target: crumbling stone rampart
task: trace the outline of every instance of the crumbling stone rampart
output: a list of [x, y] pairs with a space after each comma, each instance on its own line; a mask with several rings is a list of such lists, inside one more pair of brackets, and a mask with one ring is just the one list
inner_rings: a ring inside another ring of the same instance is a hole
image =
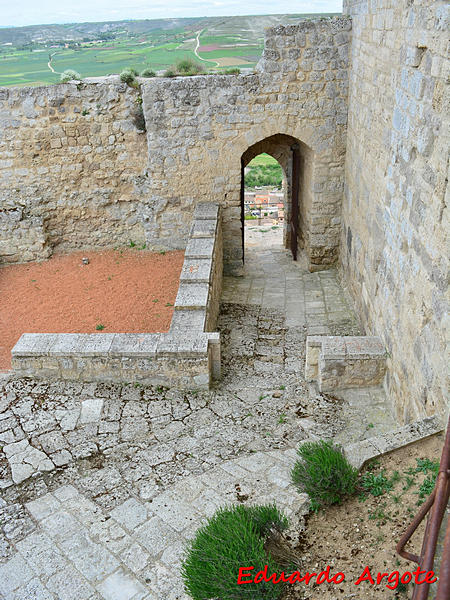
[[[281, 133], [303, 144], [308, 167], [301, 192], [303, 226], [300, 241], [310, 255], [312, 268], [320, 268], [337, 260], [340, 231], [340, 208], [343, 185], [348, 82], [347, 75], [350, 19], [343, 17], [305, 21], [295, 26], [274, 28], [267, 31], [266, 48], [257, 75], [205, 76], [186, 78], [142, 80], [140, 92], [119, 82], [118, 78], [104, 78], [97, 83], [67, 84], [43, 88], [0, 89], [0, 216], [0, 259], [9, 262], [45, 258], [55, 251], [126, 244], [130, 239], [156, 249], [185, 248], [193, 211], [196, 202], [217, 201], [223, 209], [225, 267], [237, 271], [242, 268], [240, 205], [241, 157], [250, 146]], [[145, 118], [147, 137], [138, 131], [141, 102]]]
[[0, 89], [0, 262], [18, 262], [47, 258], [54, 250], [67, 251], [79, 248], [99, 248], [127, 244], [131, 240], [141, 243], [145, 241], [144, 215], [141, 201], [147, 182], [145, 177], [146, 145], [145, 135], [137, 130], [135, 121], [140, 109], [139, 92], [120, 83], [107, 82], [98, 84], [67, 84], [48, 87]]

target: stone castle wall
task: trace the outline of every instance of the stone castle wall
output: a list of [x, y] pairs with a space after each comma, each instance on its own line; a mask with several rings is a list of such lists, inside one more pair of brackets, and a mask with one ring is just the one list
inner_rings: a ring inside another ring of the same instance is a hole
[[381, 336], [389, 352], [386, 385], [397, 407], [398, 416], [403, 420], [448, 409], [445, 390], [448, 365], [445, 356], [445, 332], [448, 249], [445, 238], [448, 233], [448, 188], [449, 90], [445, 80], [449, 76], [448, 49], [449, 3], [429, 0], [349, 0], [344, 6], [353, 21], [350, 74], [349, 109], [341, 255], [344, 280], [349, 284], [368, 333]]
[[[203, 76], [187, 78], [141, 80], [140, 91], [120, 83], [118, 77], [105, 78], [99, 83], [66, 84], [42, 88], [4, 89], [0, 91], [0, 258], [7, 262], [45, 258], [55, 251], [128, 244], [130, 239], [157, 249], [185, 248], [193, 212], [196, 202], [217, 201], [223, 207], [224, 255], [227, 267], [242, 268], [240, 209], [241, 156], [252, 145], [273, 135], [286, 134], [303, 145], [313, 157], [304, 186], [302, 242], [316, 268], [336, 261], [340, 231], [340, 208], [343, 184], [348, 82], [348, 52], [351, 23], [346, 16], [330, 19], [306, 20], [295, 26], [273, 28], [267, 32], [264, 55], [257, 74], [246, 76]], [[148, 140], [135, 124], [142, 97]]]
[[[193, 204], [197, 201], [212, 201], [221, 203], [223, 219], [224, 257], [226, 269], [238, 271], [242, 266], [240, 206], [241, 157], [253, 145], [277, 135], [289, 136], [300, 142], [314, 155], [309, 176], [300, 195], [300, 210], [306, 224], [302, 233], [312, 267], [336, 261], [340, 232], [340, 209], [343, 186], [348, 82], [348, 48], [351, 23], [346, 17], [330, 19], [306, 20], [295, 26], [273, 28], [267, 31], [263, 58], [258, 67], [259, 73], [247, 76], [205, 76], [152, 81], [143, 85], [143, 104], [147, 126], [148, 150], [148, 172], [152, 190], [151, 202], [155, 207], [151, 237], [163, 238], [169, 235], [165, 222], [178, 222], [178, 232], [185, 234]], [[308, 198], [308, 205], [302, 206], [303, 197]]]
[[121, 83], [89, 84], [72, 84], [47, 87], [0, 89], [0, 261], [13, 262], [47, 258], [54, 249], [62, 251], [128, 244], [130, 239], [140, 243], [145, 240], [141, 199], [147, 181], [144, 176], [147, 153], [145, 135], [138, 132], [134, 119], [139, 110], [139, 92]]
[[[198, 202], [217, 202], [221, 207], [225, 269], [238, 273], [242, 266], [240, 207], [241, 158], [244, 164], [257, 152], [269, 151], [281, 161], [287, 181], [292, 171], [292, 146], [297, 144], [301, 154], [299, 245], [305, 248], [311, 270], [326, 267], [339, 257], [342, 274], [353, 295], [368, 334], [380, 336], [388, 349], [386, 385], [402, 420], [446, 410], [444, 340], [447, 254], [445, 234], [448, 215], [446, 202], [449, 129], [447, 35], [449, 6], [442, 0], [344, 0], [345, 17], [301, 21], [298, 25], [267, 30], [264, 53], [256, 74], [249, 75], [140, 80], [140, 89], [132, 89], [113, 77], [96, 83], [72, 83], [44, 88], [0, 89], [0, 261], [9, 262], [43, 259], [55, 251], [124, 245], [132, 240], [156, 249], [185, 248], [193, 212]], [[140, 110], [145, 120], [146, 136], [141, 131]], [[288, 188], [286, 214], [290, 215]]]

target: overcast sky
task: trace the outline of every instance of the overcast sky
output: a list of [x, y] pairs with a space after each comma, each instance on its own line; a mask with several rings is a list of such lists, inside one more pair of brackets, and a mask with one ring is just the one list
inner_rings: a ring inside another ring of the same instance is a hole
[[120, 20], [129, 19], [188, 17], [265, 14], [324, 12], [342, 12], [342, 0], [279, 0], [275, 2], [266, 0], [158, 0], [21, 0], [17, 3], [10, 0], [0, 0], [0, 26], [17, 26], [41, 24]]

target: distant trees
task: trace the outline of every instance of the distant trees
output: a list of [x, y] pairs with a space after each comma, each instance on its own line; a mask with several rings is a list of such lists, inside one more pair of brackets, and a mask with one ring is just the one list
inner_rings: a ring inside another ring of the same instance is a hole
[[33, 47], [33, 43], [25, 43], [23, 44], [19, 44], [16, 46], [16, 50], [26, 51], [27, 50], [32, 51]]
[[248, 166], [249, 171], [245, 174], [244, 179], [245, 187], [250, 188], [270, 186], [281, 188], [282, 184], [283, 175], [281, 166], [278, 164], [271, 164], [269, 165]]

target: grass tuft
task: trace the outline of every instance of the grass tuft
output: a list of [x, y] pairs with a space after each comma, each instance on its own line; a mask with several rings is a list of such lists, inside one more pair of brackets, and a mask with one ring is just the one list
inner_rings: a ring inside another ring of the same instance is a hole
[[269, 583], [238, 585], [239, 567], [254, 566], [252, 573], [262, 570], [268, 564], [268, 573], [280, 572], [282, 568], [265, 549], [265, 543], [274, 532], [280, 532], [288, 526], [287, 518], [273, 505], [249, 506], [240, 505], [232, 507], [219, 509], [207, 523], [199, 529], [188, 548], [181, 570], [186, 592], [195, 600], [219, 599], [236, 600], [279, 600], [283, 591], [282, 586]]
[[346, 459], [341, 448], [330, 441], [321, 440], [316, 442], [308, 442], [300, 446], [298, 450], [299, 459], [295, 464], [291, 473], [292, 481], [300, 492], [306, 492], [310, 497], [312, 510], [316, 511], [324, 505], [340, 503], [344, 497], [355, 493], [358, 471]]

